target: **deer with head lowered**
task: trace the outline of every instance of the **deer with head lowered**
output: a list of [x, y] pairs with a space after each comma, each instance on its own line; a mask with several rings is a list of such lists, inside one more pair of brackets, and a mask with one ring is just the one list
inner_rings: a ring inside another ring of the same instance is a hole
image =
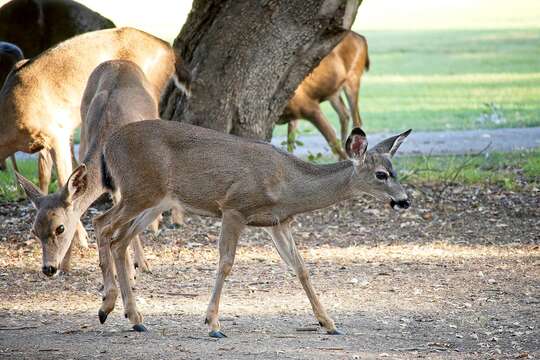
[[[130, 28], [117, 28], [86, 33], [67, 40], [31, 59], [10, 73], [0, 93], [0, 161], [18, 151], [30, 153], [39, 152], [39, 181], [42, 192], [47, 193], [52, 162], [56, 165], [59, 186], [65, 185], [72, 170], [70, 144], [72, 135], [81, 122], [80, 107], [85, 86], [92, 71], [103, 61], [117, 59], [132, 61], [140, 67], [150, 83], [161, 91], [170, 79], [175, 79], [175, 83], [188, 86], [190, 74], [183, 66], [181, 58], [166, 42], [144, 32]], [[87, 236], [83, 226], [79, 222], [76, 236], [81, 244], [85, 244]]]
[[[334, 153], [338, 154], [341, 160], [348, 156], [342, 147], [345, 143], [349, 132], [349, 116], [346, 108], [341, 98], [341, 90], [345, 93], [350, 110], [354, 127], [361, 127], [362, 123], [359, 111], [358, 102], [361, 79], [363, 72], [369, 70], [370, 64], [367, 41], [364, 36], [350, 31], [343, 39], [300, 84], [279, 119], [278, 124], [288, 124], [288, 150], [293, 151], [292, 136], [298, 125], [298, 119], [305, 119], [312, 123], [324, 137]], [[332, 126], [321, 110], [320, 103], [327, 100], [329, 100], [339, 117], [342, 143], [341, 145]]]
[[[346, 151], [350, 159], [333, 164], [317, 165], [303, 161], [264, 142], [246, 139], [182, 123], [159, 120], [148, 120], [126, 125], [110, 137], [104, 147], [102, 162], [104, 183], [111, 191], [121, 193], [121, 199], [114, 207], [93, 220], [100, 246], [110, 246], [117, 274], [126, 316], [136, 331], [144, 331], [143, 318], [136, 306], [133, 290], [130, 286], [126, 250], [132, 238], [138, 234], [165, 209], [176, 203], [193, 213], [221, 218], [222, 224], [219, 242], [219, 262], [215, 284], [205, 318], [212, 337], [224, 337], [218, 319], [219, 304], [223, 285], [233, 266], [238, 239], [246, 226], [266, 227], [280, 256], [296, 273], [311, 303], [315, 316], [329, 334], [339, 334], [333, 320], [329, 317], [318, 299], [303, 261], [295, 245], [291, 232], [291, 221], [295, 215], [325, 207], [346, 199], [365, 193], [399, 208], [408, 208], [410, 204], [408, 196], [398, 181], [390, 159], [411, 130], [385, 140], [367, 152], [367, 138], [360, 128], [353, 129], [346, 143]], [[105, 291], [98, 318], [103, 323], [114, 307], [118, 293], [110, 268], [112, 264], [108, 251], [100, 252]], [[74, 190], [82, 194], [89, 190], [83, 176]]]
[[[50, 277], [59, 269], [66, 272], [69, 268], [70, 253], [73, 237], [80, 217], [94, 201], [108, 190], [102, 186], [100, 160], [103, 146], [110, 134], [124, 125], [129, 123], [158, 117], [159, 90], [148, 81], [142, 71], [135, 63], [125, 60], [111, 60], [100, 64], [91, 74], [83, 96], [81, 107], [81, 115], [82, 121], [79, 154], [82, 164], [74, 170], [65, 185], [53, 194], [45, 195], [28, 180], [16, 172], [18, 181], [38, 211], [32, 231], [41, 241], [43, 252], [43, 272]], [[148, 265], [145, 259], [139, 237], [136, 236], [133, 243], [135, 258], [135, 267], [139, 267], [144, 271], [149, 271]], [[82, 181], [87, 190], [83, 193], [76, 191]], [[117, 204], [119, 193], [114, 193], [113, 202]], [[156, 230], [159, 222], [157, 218], [151, 226]]]

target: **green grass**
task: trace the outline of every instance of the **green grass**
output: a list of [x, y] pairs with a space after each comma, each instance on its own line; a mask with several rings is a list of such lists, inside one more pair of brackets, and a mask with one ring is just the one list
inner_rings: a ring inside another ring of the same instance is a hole
[[532, 150], [507, 153], [488, 153], [480, 155], [462, 156], [404, 156], [396, 158], [395, 165], [402, 180], [406, 182], [417, 183], [437, 183], [450, 182], [462, 184], [488, 184], [501, 186], [508, 189], [517, 190], [525, 184], [531, 184], [537, 187], [540, 183], [540, 148]]
[[[0, 203], [3, 201], [14, 201], [25, 197], [22, 191], [18, 189], [13, 171], [11, 165], [11, 161], [8, 160], [9, 171], [0, 171]], [[37, 160], [28, 159], [26, 160], [17, 159], [17, 163], [20, 173], [35, 184], [38, 185], [37, 168]], [[49, 192], [54, 192], [57, 188], [56, 176], [53, 173], [53, 179], [49, 187]]]
[[[362, 31], [368, 40], [372, 67], [370, 72], [364, 76], [360, 97], [360, 106], [365, 128], [368, 132], [395, 131], [411, 127], [417, 130], [434, 130], [509, 127], [527, 127], [540, 126], [540, 29], [491, 30]], [[339, 120], [328, 103], [323, 103], [323, 110], [337, 130]], [[312, 126], [303, 120], [300, 131], [317, 132]], [[286, 135], [286, 126], [278, 126], [273, 134]]]

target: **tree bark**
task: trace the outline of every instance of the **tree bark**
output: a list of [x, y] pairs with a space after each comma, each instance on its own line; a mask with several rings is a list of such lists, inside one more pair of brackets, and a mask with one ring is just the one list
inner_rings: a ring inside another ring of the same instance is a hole
[[186, 64], [192, 71], [192, 96], [188, 99], [172, 86], [168, 87], [162, 98], [161, 109], [162, 118], [176, 120], [246, 137], [270, 140], [273, 127], [299, 83], [344, 36], [352, 24], [361, 0], [194, 0], [192, 10], [183, 28], [173, 44], [179, 50]]

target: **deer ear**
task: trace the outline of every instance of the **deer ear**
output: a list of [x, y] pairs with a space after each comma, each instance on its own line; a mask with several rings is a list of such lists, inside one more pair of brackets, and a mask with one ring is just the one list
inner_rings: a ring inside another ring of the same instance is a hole
[[371, 150], [379, 153], [388, 154], [392, 156], [396, 153], [398, 149], [408, 135], [411, 133], [412, 129], [410, 129], [396, 136], [387, 139], [382, 141]]
[[30, 181], [16, 171], [14, 171], [18, 183], [22, 188], [36, 209], [39, 208], [39, 204], [41, 200], [45, 195], [41, 192], [42, 191], [38, 188]]
[[87, 168], [85, 164], [82, 164], [76, 168], [70, 176], [64, 188], [63, 192], [64, 200], [69, 204], [70, 204], [87, 190], [88, 184]]
[[368, 144], [367, 141], [366, 135], [362, 129], [358, 128], [354, 128], [348, 138], [346, 142], [345, 149], [347, 154], [351, 159], [363, 162]]

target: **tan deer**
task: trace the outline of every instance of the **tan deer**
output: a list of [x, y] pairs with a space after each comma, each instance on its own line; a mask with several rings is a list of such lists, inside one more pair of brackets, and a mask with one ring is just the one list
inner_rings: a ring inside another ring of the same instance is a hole
[[[12, 72], [7, 79], [0, 96], [0, 143], [0, 161], [17, 151], [31, 153], [40, 152], [40, 159], [42, 163], [47, 156], [42, 154], [49, 151], [57, 169], [59, 185], [64, 185], [72, 169], [70, 150], [70, 139], [74, 131], [80, 124], [80, 105], [84, 89], [91, 72], [103, 61], [116, 59], [129, 60], [140, 66], [150, 82], [161, 91], [174, 74], [182, 84], [190, 74], [181, 67], [175, 70], [176, 54], [169, 44], [147, 33], [131, 28], [119, 28], [92, 32], [77, 36], [61, 43], [27, 62]], [[47, 191], [49, 178], [40, 175], [40, 187], [43, 192]]]
[[[92, 32], [77, 36], [65, 41], [23, 64], [9, 75], [0, 94], [0, 162], [17, 151], [32, 153], [39, 152], [40, 189], [46, 194], [48, 188], [52, 159], [56, 167], [59, 186], [63, 186], [72, 171], [70, 144], [74, 130], [81, 124], [80, 106], [86, 83], [92, 71], [103, 61], [116, 59], [129, 60], [141, 67], [149, 82], [161, 91], [172, 76], [178, 84], [188, 83], [189, 73], [182, 67], [182, 61], [169, 44], [147, 33], [131, 28], [118, 28]], [[76, 237], [81, 244], [86, 244], [86, 233], [83, 226], [79, 223]]]
[[[83, 96], [81, 107], [82, 124], [79, 157], [84, 164], [77, 168], [70, 177], [67, 183], [54, 194], [45, 195], [28, 180], [16, 172], [18, 181], [36, 208], [37, 212], [32, 231], [41, 241], [43, 252], [43, 272], [50, 277], [59, 269], [51, 264], [60, 264], [59, 271], [68, 271], [73, 237], [77, 228], [78, 221], [91, 204], [108, 190], [102, 187], [100, 161], [103, 145], [110, 134], [127, 123], [158, 117], [159, 90], [148, 81], [140, 68], [134, 62], [123, 60], [112, 60], [100, 64], [91, 74]], [[149, 268], [144, 256], [142, 246], [138, 237], [134, 239], [135, 266], [147, 272]], [[88, 190], [78, 197], [74, 192], [77, 175], [84, 170], [86, 178]], [[152, 227], [157, 231], [158, 221], [157, 218]], [[113, 202], [118, 202], [116, 192]], [[177, 210], [177, 215], [182, 213]]]
[[[329, 334], [340, 334], [333, 321], [327, 314], [316, 295], [303, 261], [297, 250], [291, 234], [291, 221], [295, 215], [325, 207], [340, 201], [366, 193], [389, 203], [394, 207], [409, 208], [409, 200], [407, 194], [399, 183], [391, 162], [392, 157], [411, 130], [383, 141], [368, 152], [365, 134], [358, 128], [353, 129], [345, 145], [349, 160], [327, 165], [317, 165], [303, 161], [264, 142], [246, 139], [182, 123], [159, 120], [149, 120], [126, 125], [110, 137], [105, 146], [102, 160], [104, 185], [121, 195], [121, 201], [108, 211], [94, 219], [105, 289], [102, 306], [99, 311], [99, 319], [103, 323], [114, 307], [118, 293], [114, 279], [109, 250], [112, 250], [126, 316], [138, 331], [145, 331], [142, 314], [137, 310], [133, 291], [130, 286], [126, 251], [131, 239], [139, 233], [164, 210], [176, 203], [196, 214], [222, 218], [222, 226], [219, 241], [219, 262], [216, 280], [205, 319], [212, 337], [223, 337], [218, 319], [219, 303], [224, 282], [232, 268], [239, 237], [246, 226], [265, 227], [271, 235], [280, 256], [296, 273], [309, 299], [316, 317]], [[88, 174], [83, 169], [73, 181], [75, 199], [90, 190], [88, 186]]]
[[277, 124], [288, 124], [288, 133], [289, 151], [292, 151], [291, 136], [298, 126], [298, 119], [305, 119], [311, 122], [323, 135], [333, 152], [343, 159], [347, 157], [346, 153], [337, 139], [335, 132], [330, 123], [326, 118], [320, 108], [320, 103], [328, 99], [339, 116], [342, 142], [344, 145], [349, 132], [349, 116], [346, 108], [340, 96], [341, 90], [344, 90], [351, 112], [354, 127], [361, 127], [362, 123], [359, 112], [358, 101], [361, 78], [365, 70], [369, 70], [369, 60], [367, 42], [364, 36], [351, 31], [344, 38], [320, 63], [302, 82], [296, 90], [293, 97], [289, 102]]

